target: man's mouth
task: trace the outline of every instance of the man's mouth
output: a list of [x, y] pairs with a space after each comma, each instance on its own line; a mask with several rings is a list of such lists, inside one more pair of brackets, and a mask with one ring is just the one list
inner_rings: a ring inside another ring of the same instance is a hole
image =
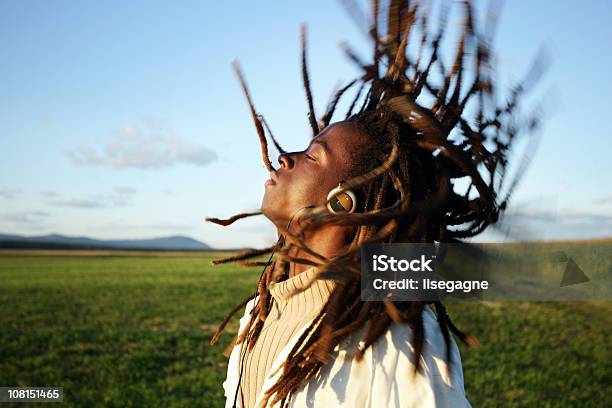
[[267, 181], [266, 179], [265, 185], [275, 185], [277, 181], [277, 176], [276, 171], [271, 171], [270, 173], [270, 177]]

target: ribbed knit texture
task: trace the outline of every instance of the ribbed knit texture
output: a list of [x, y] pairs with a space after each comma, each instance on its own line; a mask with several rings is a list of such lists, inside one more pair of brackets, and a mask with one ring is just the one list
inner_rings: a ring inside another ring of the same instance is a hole
[[270, 292], [273, 299], [270, 313], [267, 317], [258, 339], [252, 351], [247, 353], [244, 360], [244, 368], [241, 386], [244, 397], [245, 407], [250, 408], [254, 406], [265, 379], [270, 373], [271, 367], [277, 356], [295, 333], [318, 314], [329, 297], [334, 286], [334, 281], [317, 279], [309, 288], [297, 294], [298, 290], [305, 287], [310, 279], [317, 271], [316, 267], [312, 267], [293, 277], [270, 285]]

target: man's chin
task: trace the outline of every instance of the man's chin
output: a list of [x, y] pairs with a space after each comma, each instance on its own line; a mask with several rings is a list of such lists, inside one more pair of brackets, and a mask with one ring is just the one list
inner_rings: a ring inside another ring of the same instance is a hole
[[274, 222], [274, 221], [278, 216], [278, 210], [273, 204], [270, 199], [265, 196], [264, 195], [260, 209], [263, 215], [271, 221]]
[[288, 219], [284, 213], [281, 208], [277, 208], [277, 206], [272, 206], [266, 205], [265, 199], [260, 209], [263, 215], [267, 218], [274, 224], [278, 227], [286, 228], [288, 221]]

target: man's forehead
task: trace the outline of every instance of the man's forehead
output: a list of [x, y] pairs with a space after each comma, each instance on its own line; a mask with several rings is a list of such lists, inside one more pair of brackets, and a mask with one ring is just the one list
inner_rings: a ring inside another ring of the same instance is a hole
[[338, 122], [331, 125], [320, 134], [313, 138], [312, 143], [317, 143], [323, 145], [324, 147], [331, 148], [343, 146], [348, 144], [347, 149], [352, 145], [365, 141], [366, 135], [355, 125], [350, 122]]

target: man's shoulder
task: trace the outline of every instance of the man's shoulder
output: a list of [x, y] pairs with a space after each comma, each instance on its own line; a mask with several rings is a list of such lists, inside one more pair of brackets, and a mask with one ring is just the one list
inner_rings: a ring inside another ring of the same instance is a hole
[[[361, 359], [356, 359], [356, 353], [365, 346], [364, 338], [368, 328], [368, 323], [343, 338], [334, 350], [333, 359], [323, 368], [316, 381], [312, 381], [304, 387], [305, 392], [298, 395], [297, 406], [312, 398], [331, 406], [342, 404], [349, 406], [441, 407], [469, 407], [463, 388], [463, 377], [458, 353], [452, 348], [454, 361], [451, 367], [453, 373], [451, 382], [446, 371], [448, 366], [445, 361], [446, 351], [443, 338], [434, 313], [427, 307], [423, 312], [423, 322], [425, 330], [425, 342], [421, 357], [421, 367], [415, 377], [414, 372], [414, 335], [411, 325], [407, 323], [392, 323], [365, 351]], [[350, 400], [338, 401], [338, 396], [350, 396]]]
[[[463, 376], [461, 360], [458, 348], [453, 336], [449, 335], [447, 344], [436, 316], [427, 306], [423, 311], [424, 344], [420, 355], [421, 374], [430, 378], [436, 378], [444, 382], [447, 386], [463, 390]], [[389, 365], [402, 364], [414, 367], [416, 347], [414, 332], [412, 325], [408, 323], [398, 323], [392, 322], [388, 329], [372, 346], [372, 357], [373, 364]], [[451, 365], [447, 360], [447, 347], [450, 347]]]
[[[370, 348], [375, 355], [386, 356], [386, 361], [391, 356], [408, 358], [412, 361], [414, 360], [415, 344], [414, 332], [412, 324], [391, 322], [387, 330], [376, 339], [372, 344]], [[437, 319], [435, 315], [427, 305], [423, 311], [422, 317], [424, 332], [424, 346], [422, 352], [423, 356], [439, 358], [444, 358], [446, 355], [446, 343]], [[349, 350], [363, 348], [365, 344], [363, 340], [368, 329], [369, 323], [366, 323], [359, 329], [345, 337], [339, 346], [339, 349]], [[456, 348], [456, 344], [450, 335], [450, 339], [451, 353]]]

